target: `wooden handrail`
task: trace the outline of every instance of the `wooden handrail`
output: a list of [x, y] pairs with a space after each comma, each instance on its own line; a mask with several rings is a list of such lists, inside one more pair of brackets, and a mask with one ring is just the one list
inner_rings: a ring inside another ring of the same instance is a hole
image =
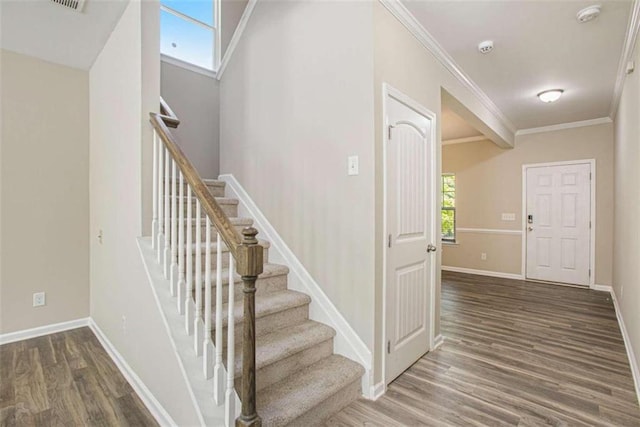
[[[184, 179], [199, 202], [207, 217], [215, 228], [235, 259], [236, 269], [243, 282], [244, 315], [243, 320], [242, 386], [241, 393], [242, 409], [240, 417], [236, 421], [236, 425], [244, 427], [261, 427], [261, 420], [256, 409], [256, 368], [255, 355], [256, 351], [255, 308], [255, 284], [258, 277], [263, 271], [263, 249], [256, 237], [258, 231], [252, 227], [245, 228], [242, 232], [242, 237], [213, 196], [196, 170], [180, 148], [175, 138], [167, 127], [177, 127], [180, 121], [164, 100], [161, 99], [161, 113], [150, 112], [150, 121], [162, 143], [181, 172]], [[228, 365], [228, 369], [234, 369], [232, 360]]]
[[180, 123], [180, 121], [177, 116], [162, 97], [160, 99], [160, 115], [163, 121], [167, 127], [173, 128], [177, 128]]

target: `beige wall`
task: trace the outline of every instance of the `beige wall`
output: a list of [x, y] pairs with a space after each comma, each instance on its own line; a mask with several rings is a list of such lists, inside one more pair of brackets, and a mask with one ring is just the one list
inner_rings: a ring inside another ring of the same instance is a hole
[[[637, 70], [626, 78], [624, 89], [615, 124], [615, 213], [613, 286], [636, 359], [636, 368], [640, 362], [640, 210], [640, 70]], [[638, 65], [639, 57], [640, 43], [637, 43], [633, 59]]]
[[[197, 411], [192, 401], [179, 365], [178, 357], [173, 348], [146, 275], [136, 241], [146, 227], [147, 218], [143, 201], [148, 192], [143, 191], [149, 166], [147, 154], [151, 145], [151, 134], [148, 114], [152, 106], [157, 110], [159, 102], [159, 53], [152, 55], [142, 54], [156, 47], [145, 42], [158, 39], [157, 24], [159, 3], [150, 2], [130, 2], [121, 19], [89, 72], [90, 98], [90, 254], [91, 316], [118, 351], [150, 390], [178, 425], [198, 425]], [[104, 231], [102, 244], [96, 237], [100, 230]]]
[[[449, 145], [443, 147], [443, 173], [456, 173], [457, 227], [464, 228], [510, 230], [522, 230], [522, 165], [527, 164], [589, 159], [596, 159], [596, 255], [595, 280], [597, 284], [608, 285], [612, 284], [613, 178], [613, 124], [605, 124], [558, 131], [516, 136], [515, 148], [505, 150], [488, 141], [472, 143]], [[458, 232], [458, 245], [445, 245], [443, 249], [443, 265], [516, 274], [521, 274], [522, 256], [522, 235]], [[501, 213], [515, 213], [517, 221], [501, 221]], [[487, 253], [487, 261], [482, 261], [480, 257], [481, 252]]]
[[[376, 134], [375, 139], [375, 183], [376, 206], [375, 243], [376, 256], [375, 305], [375, 338], [374, 358], [376, 369], [375, 382], [381, 380], [382, 366], [382, 326], [382, 261], [384, 236], [383, 229], [383, 187], [382, 163], [383, 147], [382, 122], [382, 84], [386, 82], [415, 100], [424, 107], [437, 115], [438, 146], [437, 151], [437, 172], [439, 176], [441, 165], [440, 132], [441, 103], [442, 89], [455, 98], [473, 114], [482, 120], [491, 130], [505, 141], [513, 141], [513, 134], [501, 124], [493, 114], [485, 108], [475, 96], [469, 91], [432, 56], [404, 26], [398, 21], [378, 2], [373, 2], [374, 16], [374, 87], [375, 105], [374, 126]], [[436, 267], [437, 271], [436, 296], [435, 330], [437, 336], [440, 330], [440, 242], [438, 238], [435, 242], [439, 248], [436, 254]], [[438, 220], [438, 229], [436, 234], [440, 235]]]
[[[1, 50], [0, 85], [2, 89], [2, 150], [0, 186], [2, 213], [0, 299], [0, 334], [87, 317], [89, 313], [89, 244], [88, 240], [89, 192], [88, 186], [89, 166], [89, 133], [88, 116], [89, 92], [88, 73], [7, 51]], [[46, 291], [47, 302], [45, 307], [32, 308], [32, 293]]]
[[161, 65], [161, 94], [171, 108], [181, 120], [180, 126], [174, 131], [182, 149], [202, 177], [214, 179], [219, 176], [219, 83], [216, 78], [201, 74], [163, 61]]
[[223, 58], [226, 52], [230, 42], [240, 20], [248, 2], [248, 0], [221, 0], [221, 48], [222, 46], [221, 58]]
[[[371, 4], [364, 2], [300, 2], [275, 1], [258, 3], [221, 82], [221, 173], [231, 173], [236, 177], [303, 264], [366, 344], [372, 348], [374, 262], [373, 181], [373, 58]], [[347, 176], [347, 159], [349, 155], [359, 155], [360, 176]]]

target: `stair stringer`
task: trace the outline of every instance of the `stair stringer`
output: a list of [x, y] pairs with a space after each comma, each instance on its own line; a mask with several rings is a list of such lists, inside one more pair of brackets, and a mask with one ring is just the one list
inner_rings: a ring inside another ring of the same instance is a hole
[[[169, 291], [170, 285], [168, 280], [164, 278], [162, 267], [156, 260], [156, 251], [151, 248], [151, 237], [142, 237], [137, 239], [138, 246], [149, 281], [159, 310], [161, 314], [173, 348], [178, 358], [181, 371], [189, 387], [190, 397], [195, 406], [198, 410], [201, 426], [225, 426], [225, 405], [217, 406], [214, 400], [214, 378], [205, 379], [203, 373], [203, 356], [196, 356], [193, 336], [186, 335], [184, 319], [177, 311], [176, 298], [171, 296]], [[241, 410], [241, 402], [236, 391], [235, 396], [235, 417], [239, 417]], [[223, 383], [226, 384], [226, 370], [223, 366]]]
[[219, 180], [226, 182], [227, 197], [237, 198], [240, 202], [238, 209], [239, 216], [251, 217], [254, 221], [254, 226], [258, 229], [260, 238], [271, 242], [269, 257], [270, 262], [286, 265], [290, 270], [287, 286], [291, 289], [308, 294], [312, 300], [309, 307], [309, 318], [332, 327], [336, 332], [334, 339], [334, 353], [344, 356], [361, 364], [366, 369], [361, 382], [363, 397], [370, 399], [376, 399], [380, 393], [380, 387], [373, 384], [372, 353], [362, 340], [288, 246], [245, 190], [232, 174], [224, 174], [219, 176]]

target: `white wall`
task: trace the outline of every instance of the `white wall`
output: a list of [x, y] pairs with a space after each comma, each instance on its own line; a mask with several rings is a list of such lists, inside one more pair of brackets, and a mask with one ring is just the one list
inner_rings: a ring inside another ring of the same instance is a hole
[[[146, 46], [147, 40], [158, 40], [158, 34], [147, 34], [157, 28], [158, 2], [149, 2], [142, 6], [140, 2], [134, 1], [128, 5], [121, 19], [89, 73], [90, 101], [90, 250], [91, 316], [97, 324], [178, 425], [196, 425], [198, 421], [195, 408], [189, 397], [186, 383], [180, 371], [177, 356], [172, 347], [153, 296], [136, 244], [136, 238], [142, 234], [148, 219], [143, 206], [143, 188], [146, 184], [143, 176], [149, 168], [147, 153], [151, 144], [148, 114], [150, 105], [159, 106], [159, 54], [152, 57], [142, 52], [154, 46]], [[97, 238], [99, 230], [103, 230], [103, 243], [99, 242]]]
[[161, 65], [161, 95], [181, 121], [179, 127], [172, 131], [178, 140], [181, 148], [197, 170], [201, 177], [215, 179], [219, 174], [219, 83], [216, 78], [192, 71], [163, 61]]
[[[640, 69], [627, 76], [622, 97], [615, 122], [615, 146], [614, 150], [615, 192], [614, 244], [613, 263], [613, 287], [617, 298], [636, 359], [636, 368], [640, 363], [640, 221], [640, 138]], [[636, 43], [633, 59], [638, 65], [640, 58], [640, 43]]]
[[[89, 87], [88, 72], [55, 64], [5, 50], [0, 50], [0, 85], [2, 89], [2, 151], [0, 183], [0, 197], [2, 205], [2, 232], [0, 236], [2, 275], [0, 279], [0, 334], [87, 317], [89, 313], [88, 223], [89, 211], [89, 130], [88, 119]], [[32, 308], [32, 293], [46, 291], [47, 303], [42, 307]]]
[[[273, 1], [258, 3], [249, 23], [221, 81], [221, 172], [234, 175], [365, 343], [373, 348], [374, 225], [373, 160], [373, 52], [371, 2], [301, 2]], [[348, 155], [359, 155], [360, 176], [347, 176], [347, 159]]]

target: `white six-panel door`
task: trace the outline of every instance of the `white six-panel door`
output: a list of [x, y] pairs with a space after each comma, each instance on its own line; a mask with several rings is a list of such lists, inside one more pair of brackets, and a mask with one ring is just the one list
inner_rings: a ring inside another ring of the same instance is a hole
[[526, 267], [526, 277], [531, 279], [581, 285], [590, 285], [591, 207], [591, 165], [587, 163], [538, 167], [530, 167], [526, 169]]
[[389, 97], [387, 101], [387, 119], [388, 127], [386, 167], [387, 218], [386, 297], [386, 334], [387, 340], [385, 377], [388, 384], [429, 350], [430, 316], [429, 310], [431, 278], [432, 256], [426, 251], [432, 240], [430, 229], [431, 220], [430, 199], [430, 157], [429, 142], [431, 121], [394, 98]]

